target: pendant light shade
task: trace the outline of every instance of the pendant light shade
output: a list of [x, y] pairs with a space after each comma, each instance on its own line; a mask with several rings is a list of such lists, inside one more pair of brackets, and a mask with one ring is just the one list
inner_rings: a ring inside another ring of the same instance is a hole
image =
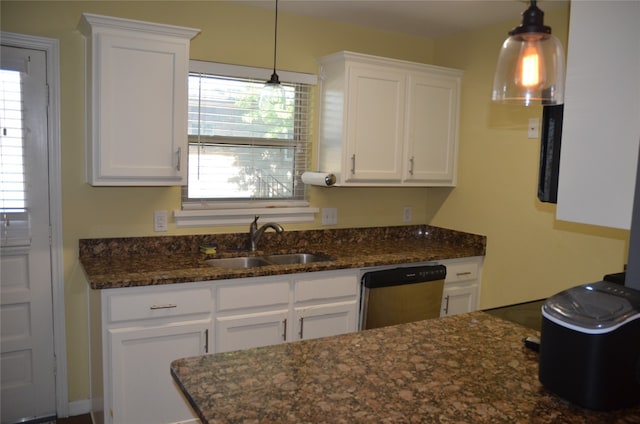
[[503, 44], [500, 52], [493, 85], [492, 100], [496, 102], [516, 103], [528, 106], [532, 104], [539, 103], [546, 105], [556, 105], [564, 103], [565, 58], [562, 46], [558, 39], [551, 34], [551, 28], [544, 25], [543, 20], [544, 13], [536, 5], [536, 1], [532, 0], [530, 6], [522, 15], [522, 24], [509, 32], [509, 36]]
[[278, 0], [276, 0], [275, 7], [275, 18], [274, 41], [273, 68], [273, 72], [269, 80], [265, 84], [261, 92], [259, 103], [260, 110], [267, 111], [279, 111], [284, 109], [285, 103], [285, 91], [280, 82], [279, 77], [276, 71], [277, 55], [277, 42], [278, 20]]

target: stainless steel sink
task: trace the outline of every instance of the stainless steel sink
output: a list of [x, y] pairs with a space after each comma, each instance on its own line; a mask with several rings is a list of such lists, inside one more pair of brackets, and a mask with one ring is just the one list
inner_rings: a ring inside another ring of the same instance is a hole
[[325, 261], [330, 261], [334, 259], [326, 256], [318, 255], [311, 253], [296, 253], [294, 254], [288, 254], [270, 255], [262, 257], [267, 261], [277, 265], [298, 264], [305, 264], [318, 262]]
[[263, 266], [269, 265], [271, 264], [259, 257], [233, 257], [235, 258], [230, 258], [210, 259], [205, 261], [206, 264], [211, 266], [224, 268], [239, 269], [244, 269]]
[[295, 253], [291, 254], [285, 254], [258, 256], [211, 259], [205, 261], [206, 265], [217, 267], [233, 269], [245, 269], [270, 265], [285, 265], [306, 264], [325, 261], [330, 261], [335, 259], [323, 255], [319, 255], [311, 253]]

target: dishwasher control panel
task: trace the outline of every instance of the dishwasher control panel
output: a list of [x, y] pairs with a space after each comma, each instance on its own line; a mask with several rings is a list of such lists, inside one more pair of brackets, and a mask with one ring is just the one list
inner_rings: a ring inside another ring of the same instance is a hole
[[369, 288], [373, 288], [416, 283], [440, 280], [444, 280], [446, 276], [446, 267], [443, 265], [423, 265], [425, 266], [405, 267], [401, 267], [369, 272], [364, 274], [362, 280], [364, 287]]

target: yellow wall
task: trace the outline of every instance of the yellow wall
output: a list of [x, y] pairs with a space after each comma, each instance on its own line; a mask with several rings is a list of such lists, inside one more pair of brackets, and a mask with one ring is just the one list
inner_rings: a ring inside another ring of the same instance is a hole
[[[540, 141], [526, 138], [528, 119], [542, 116], [541, 107], [521, 107], [493, 105], [490, 100], [494, 72], [500, 45], [507, 36], [507, 31], [519, 23], [516, 16], [512, 23], [492, 26], [470, 34], [462, 34], [436, 42], [436, 59], [441, 65], [465, 69], [462, 96], [458, 185], [444, 201], [431, 203], [432, 224], [488, 235], [488, 246], [482, 283], [481, 306], [487, 308], [547, 297], [565, 288], [599, 280], [606, 273], [621, 271], [626, 262], [629, 231], [555, 221], [556, 205], [538, 202], [537, 185]], [[568, 28], [568, 7], [545, 12], [545, 22], [559, 39], [566, 43]], [[443, 190], [431, 190], [442, 199], [448, 194]]]
[[[402, 206], [413, 206], [414, 223], [428, 223], [488, 235], [488, 247], [481, 299], [482, 306], [487, 307], [544, 297], [564, 287], [599, 278], [603, 273], [620, 270], [626, 258], [627, 232], [555, 222], [555, 208], [535, 200], [539, 142], [526, 139], [526, 123], [529, 116], [540, 116], [540, 109], [514, 111], [490, 106], [489, 98], [497, 51], [508, 29], [518, 21], [476, 32], [469, 37], [456, 37], [437, 41], [280, 14], [279, 23], [278, 69], [316, 73], [316, 58], [342, 49], [464, 69], [459, 166], [459, 186], [455, 189], [404, 189], [311, 188], [311, 204], [317, 207], [338, 207], [339, 227], [391, 225], [402, 225]], [[89, 395], [89, 367], [86, 300], [87, 284], [77, 259], [79, 238], [154, 235], [152, 228], [153, 211], [180, 209], [179, 188], [95, 188], [84, 184], [83, 40], [76, 28], [82, 12], [87, 12], [199, 28], [203, 31], [192, 41], [191, 58], [270, 68], [273, 51], [273, 12], [216, 1], [62, 2], [2, 1], [0, 25], [1, 30], [60, 39], [61, 50], [61, 104], [64, 263], [69, 395], [71, 401], [86, 399]], [[169, 234], [210, 233], [245, 231], [245, 227], [178, 230], [171, 224]], [[557, 14], [547, 13], [548, 22], [566, 36], [566, 9]], [[315, 223], [285, 226], [289, 229], [322, 228], [318, 218]]]
[[[180, 188], [96, 188], [84, 184], [84, 114], [83, 39], [77, 28], [81, 13], [86, 12], [198, 28], [203, 31], [192, 41], [190, 58], [271, 68], [273, 55], [273, 11], [240, 6], [217, 1], [168, 1], [112, 2], [6, 1], [2, 0], [1, 30], [60, 39], [61, 58], [61, 113], [64, 261], [69, 397], [71, 401], [89, 398], [89, 371], [86, 291], [88, 286], [78, 261], [78, 238], [154, 235], [152, 227], [153, 210], [172, 210], [180, 208]], [[279, 20], [278, 69], [315, 73], [317, 69], [316, 57], [342, 50], [349, 50], [427, 63], [432, 61], [434, 46], [430, 40], [289, 16], [281, 13]], [[425, 189], [352, 189], [334, 192], [314, 187], [311, 192], [313, 206], [339, 207], [339, 227], [360, 226], [401, 225], [402, 206], [412, 205], [415, 222], [422, 222], [426, 212]], [[169, 234], [234, 232], [248, 230], [248, 222], [246, 227], [224, 228], [219, 227], [178, 230], [171, 224]], [[285, 225], [287, 229], [320, 228], [319, 220], [309, 224]]]

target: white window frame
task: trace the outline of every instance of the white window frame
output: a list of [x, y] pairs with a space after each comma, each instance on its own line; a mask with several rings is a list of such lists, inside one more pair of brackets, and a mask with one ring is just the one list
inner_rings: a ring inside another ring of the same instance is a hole
[[[177, 227], [220, 226], [249, 224], [257, 214], [265, 221], [284, 223], [312, 222], [320, 209], [309, 206], [309, 202], [305, 200], [277, 201], [264, 200], [223, 202], [219, 201], [197, 202], [183, 202], [181, 210], [174, 210], [174, 219]], [[273, 71], [269, 69], [194, 60], [190, 60], [189, 71], [232, 77], [245, 78], [267, 79]], [[317, 85], [317, 75], [277, 70], [278, 74], [282, 81]]]

